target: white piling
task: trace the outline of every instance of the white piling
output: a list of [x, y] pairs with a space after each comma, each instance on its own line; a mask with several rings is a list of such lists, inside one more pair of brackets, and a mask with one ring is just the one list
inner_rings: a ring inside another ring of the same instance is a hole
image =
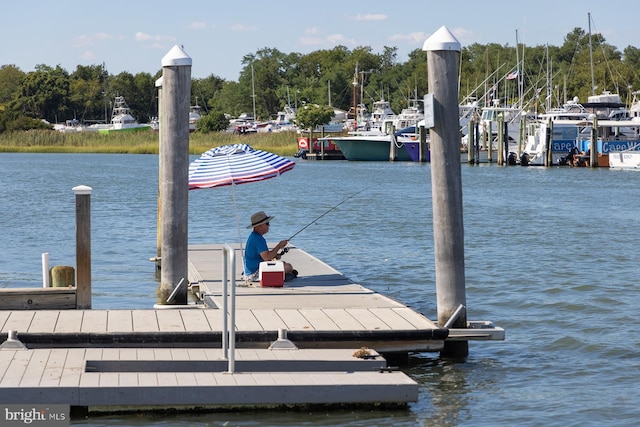
[[42, 268], [43, 284], [43, 288], [47, 288], [50, 286], [49, 279], [49, 253], [42, 253]]
[[[443, 26], [424, 42], [423, 50], [427, 51], [428, 81], [430, 91], [434, 97], [434, 126], [430, 131], [434, 243], [438, 323], [443, 326], [454, 314], [460, 305], [466, 306], [464, 258], [464, 238], [462, 204], [462, 180], [461, 176], [458, 92], [458, 63], [460, 44], [450, 31]], [[446, 341], [441, 355], [459, 357], [468, 355], [468, 341]], [[454, 326], [462, 328], [466, 327], [466, 310], [455, 319]]]
[[[160, 293], [159, 291], [160, 303], [165, 303], [181, 279], [188, 278], [188, 178], [189, 156], [189, 125], [188, 118], [190, 106], [191, 76], [191, 59], [177, 44], [162, 59], [163, 71], [160, 126], [160, 156], [161, 186], [160, 197], [162, 206], [161, 213], [161, 255], [162, 259]], [[187, 305], [187, 287], [180, 287], [171, 304]]]

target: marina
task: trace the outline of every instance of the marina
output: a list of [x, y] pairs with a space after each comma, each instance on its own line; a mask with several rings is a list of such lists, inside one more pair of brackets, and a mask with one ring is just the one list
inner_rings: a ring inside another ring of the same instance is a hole
[[[517, 424], [530, 419], [532, 424], [559, 425], [633, 423], [640, 414], [632, 399], [616, 399], [602, 407], [600, 397], [616, 395], [620, 388], [635, 390], [633, 343], [623, 338], [633, 335], [635, 306], [640, 290], [635, 284], [634, 235], [618, 233], [612, 242], [612, 224], [638, 225], [637, 202], [640, 198], [635, 172], [582, 168], [526, 168], [463, 165], [466, 275], [469, 308], [473, 319], [490, 319], [506, 330], [505, 342], [470, 341], [470, 355], [464, 363], [441, 358], [435, 352], [411, 353], [403, 371], [418, 383], [418, 399], [402, 411], [357, 409], [325, 411], [261, 412], [259, 421], [253, 413], [219, 413], [161, 416], [164, 423], [184, 427], [196, 424], [232, 422], [242, 426], [267, 426], [305, 423], [314, 426], [397, 425], [405, 427], [438, 423], [445, 425]], [[82, 182], [92, 186], [93, 312], [151, 312], [159, 283], [148, 258], [155, 253], [156, 232], [155, 223], [157, 190], [154, 185], [140, 185], [140, 177], [157, 175], [158, 157], [153, 155], [2, 154], [0, 195], [6, 208], [0, 211], [3, 227], [0, 243], [12, 251], [2, 251], [0, 258], [0, 287], [41, 287], [41, 252], [50, 252], [51, 265], [69, 265], [75, 261], [72, 187]], [[295, 237], [292, 243], [328, 263], [355, 282], [398, 301], [433, 319], [436, 310], [430, 210], [430, 164], [407, 162], [298, 162], [295, 169], [284, 177], [236, 188], [237, 200], [251, 200], [255, 194], [272, 194], [260, 207], [276, 215], [268, 241], [289, 236], [367, 181], [367, 189]], [[228, 208], [232, 188], [189, 193], [190, 241], [193, 245], [209, 245], [213, 242], [239, 242], [235, 213]], [[154, 425], [157, 416], [125, 415], [84, 419], [82, 425]], [[319, 182], [335, 191], [317, 192], [313, 199], [299, 198], [297, 182]], [[598, 236], [599, 250], [588, 255], [593, 269], [575, 261], [593, 235]], [[559, 238], [566, 225], [578, 221], [577, 213], [590, 219], [590, 228], [579, 227]], [[50, 214], [14, 215], [28, 203]], [[239, 205], [242, 225], [253, 212], [254, 206]], [[386, 249], [372, 254], [366, 247], [373, 240]], [[70, 328], [75, 321], [66, 317], [55, 323], [61, 328]], [[22, 316], [43, 316], [42, 311], [22, 311]], [[567, 197], [566, 183], [571, 181], [571, 192], [582, 197]], [[27, 320], [11, 326], [21, 332]], [[42, 180], [51, 183], [46, 189], [38, 189]], [[112, 170], [119, 170], [119, 180], [112, 180]], [[501, 411], [486, 411], [499, 404]], [[452, 415], [460, 421], [446, 422]]]

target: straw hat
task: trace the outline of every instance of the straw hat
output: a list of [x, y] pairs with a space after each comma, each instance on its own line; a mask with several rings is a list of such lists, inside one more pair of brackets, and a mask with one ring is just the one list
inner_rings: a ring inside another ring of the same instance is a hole
[[267, 222], [271, 221], [274, 217], [275, 216], [267, 216], [265, 212], [261, 211], [254, 213], [251, 217], [251, 225], [247, 226], [247, 228], [252, 228]]

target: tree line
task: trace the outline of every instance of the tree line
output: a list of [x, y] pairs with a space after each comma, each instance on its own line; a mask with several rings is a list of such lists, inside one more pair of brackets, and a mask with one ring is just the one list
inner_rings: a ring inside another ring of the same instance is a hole
[[[228, 81], [212, 74], [208, 77], [192, 79], [191, 103], [200, 105], [205, 114], [237, 116], [244, 112], [253, 113], [261, 120], [269, 120], [287, 104], [297, 107], [307, 104], [329, 105], [347, 111], [356, 101], [370, 107], [374, 100], [387, 99], [396, 113], [429, 91], [426, 53], [419, 49], [412, 51], [405, 62], [398, 62], [397, 47], [384, 47], [381, 53], [373, 52], [370, 47], [362, 46], [350, 50], [342, 45], [329, 50], [319, 50], [306, 54], [281, 52], [275, 48], [264, 48], [243, 57], [238, 81]], [[562, 46], [540, 45], [536, 46], [488, 44], [472, 44], [461, 49], [460, 60], [460, 102], [476, 99], [481, 105], [499, 98], [503, 104], [521, 102], [530, 110], [543, 111], [545, 107], [560, 105], [576, 96], [584, 103], [589, 95], [606, 91], [620, 94], [624, 102], [631, 102], [632, 92], [640, 88], [640, 49], [629, 45], [622, 52], [608, 43], [600, 33], [588, 34], [580, 28], [576, 28], [565, 37]], [[158, 112], [156, 82], [163, 72], [134, 74], [124, 71], [114, 75], [109, 73], [105, 65], [78, 66], [72, 73], [59, 66], [37, 65], [33, 71], [24, 71], [12, 64], [0, 66], [0, 132], [42, 127], [43, 119], [51, 123], [63, 123], [72, 118], [88, 124], [109, 121], [114, 96], [124, 96], [135, 118], [142, 123], [149, 122]], [[518, 77], [510, 80], [504, 78], [516, 71]]]

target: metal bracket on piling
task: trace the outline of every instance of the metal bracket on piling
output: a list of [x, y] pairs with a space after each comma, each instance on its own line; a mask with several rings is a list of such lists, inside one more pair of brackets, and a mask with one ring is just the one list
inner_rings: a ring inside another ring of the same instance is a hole
[[456, 309], [451, 316], [444, 325], [443, 327], [449, 329], [458, 318], [461, 313], [465, 308], [464, 304], [460, 304]]
[[171, 294], [169, 296], [166, 301], [167, 303], [171, 303], [175, 298], [177, 294], [178, 291], [185, 280], [186, 279], [182, 278]]

